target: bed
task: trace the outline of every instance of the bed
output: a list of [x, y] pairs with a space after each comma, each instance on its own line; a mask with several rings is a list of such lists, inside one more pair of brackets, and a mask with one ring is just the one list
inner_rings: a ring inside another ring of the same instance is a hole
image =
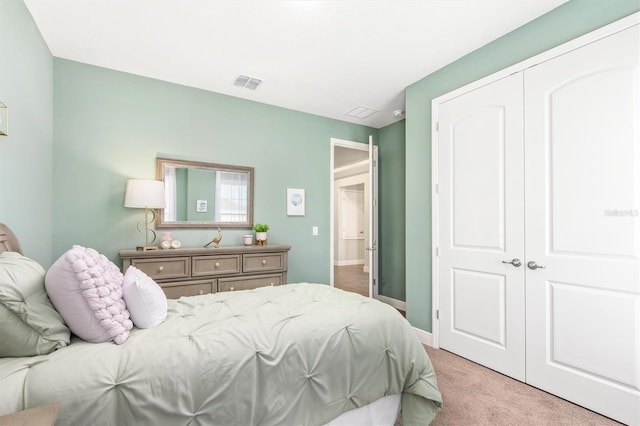
[[[51, 403], [59, 403], [58, 425], [92, 424], [97, 425], [311, 425], [395, 424], [400, 408], [404, 425], [431, 423], [442, 403], [431, 362], [408, 322], [393, 308], [378, 301], [319, 284], [299, 283], [244, 291], [219, 293], [168, 300], [166, 320], [157, 326], [145, 329], [133, 328], [124, 344], [91, 343], [72, 336], [68, 345], [43, 355], [0, 358], [0, 415]], [[19, 250], [18, 242], [7, 229], [0, 226], [0, 251]]]

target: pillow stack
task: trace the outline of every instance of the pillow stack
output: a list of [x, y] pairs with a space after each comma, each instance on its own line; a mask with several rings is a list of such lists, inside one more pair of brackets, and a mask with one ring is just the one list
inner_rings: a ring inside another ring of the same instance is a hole
[[9, 357], [32, 356], [46, 354], [68, 345], [70, 341], [70, 331], [64, 324], [62, 318], [52, 305], [45, 290], [45, 271], [37, 262], [14, 252], [2, 252], [0, 258], [0, 357]]
[[156, 326], [165, 320], [167, 315], [167, 299], [160, 286], [142, 271], [132, 266], [128, 268], [124, 276], [117, 266], [95, 250], [76, 245], [60, 257], [50, 268], [45, 277], [46, 289], [53, 304], [73, 333], [84, 340], [91, 342], [103, 342], [112, 340], [118, 344], [125, 343], [134, 324], [139, 328], [148, 328]]
[[125, 343], [134, 324], [140, 328], [152, 328], [164, 321], [167, 315], [167, 299], [159, 285], [142, 271], [130, 265], [124, 276], [115, 264], [93, 249], [74, 245], [56, 261], [47, 272], [35, 261], [15, 252], [0, 252], [0, 357], [18, 357], [48, 354], [69, 344], [71, 332], [87, 342], [100, 342], [113, 341], [118, 344]]

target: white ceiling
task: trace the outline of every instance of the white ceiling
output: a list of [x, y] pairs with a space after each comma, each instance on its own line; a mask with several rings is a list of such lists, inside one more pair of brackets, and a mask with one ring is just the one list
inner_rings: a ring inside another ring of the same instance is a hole
[[[391, 112], [404, 108], [404, 88], [449, 63], [549, 11], [568, 0], [175, 0], [24, 0], [54, 56], [328, 117], [379, 128], [397, 121]], [[262, 79], [263, 83], [254, 91], [234, 86], [234, 79], [241, 74]], [[364, 119], [354, 118], [344, 115], [359, 105], [380, 111]]]

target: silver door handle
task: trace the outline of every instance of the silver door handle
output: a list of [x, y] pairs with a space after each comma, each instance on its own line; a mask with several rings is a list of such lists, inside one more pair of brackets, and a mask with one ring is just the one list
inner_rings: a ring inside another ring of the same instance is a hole
[[368, 247], [364, 250], [370, 251], [378, 249], [374, 246], [375, 247]]
[[527, 267], [532, 270], [541, 269], [545, 269], [545, 266], [539, 265], [534, 261], [531, 261], [527, 263]]
[[501, 262], [507, 264], [511, 264], [516, 268], [521, 266], [521, 262], [520, 259], [516, 258], [515, 258], [510, 261], [503, 261]]

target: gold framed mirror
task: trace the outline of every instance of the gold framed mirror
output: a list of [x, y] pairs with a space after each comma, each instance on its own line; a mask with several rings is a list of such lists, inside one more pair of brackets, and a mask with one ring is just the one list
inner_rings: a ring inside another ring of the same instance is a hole
[[156, 162], [156, 177], [165, 183], [165, 208], [157, 210], [156, 219], [156, 228], [251, 228], [253, 221], [253, 191], [254, 169], [250, 167], [171, 159], [157, 157]]

